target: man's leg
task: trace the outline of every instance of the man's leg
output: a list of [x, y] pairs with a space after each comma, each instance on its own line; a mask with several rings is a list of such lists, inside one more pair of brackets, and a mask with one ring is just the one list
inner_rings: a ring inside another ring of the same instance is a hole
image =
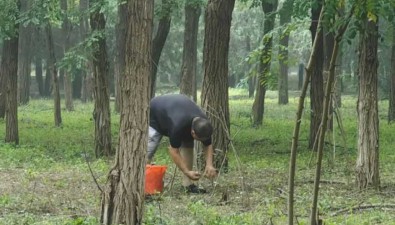
[[[182, 157], [184, 162], [189, 170], [192, 170], [193, 166], [193, 144], [192, 142], [192, 146], [184, 146], [186, 145], [181, 146], [180, 151]], [[185, 188], [186, 187], [190, 185], [193, 184], [192, 180], [191, 180], [185, 175], [183, 175], [183, 180], [182, 184]]]
[[149, 126], [148, 148], [147, 155], [147, 164], [150, 164], [155, 153], [159, 145], [160, 141], [162, 137], [162, 135], [153, 128]]

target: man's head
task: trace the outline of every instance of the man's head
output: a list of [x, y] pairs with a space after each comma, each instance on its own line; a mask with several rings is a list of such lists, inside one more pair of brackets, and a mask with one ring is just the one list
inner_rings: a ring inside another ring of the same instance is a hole
[[197, 117], [193, 119], [192, 124], [192, 132], [191, 130], [192, 136], [193, 138], [200, 141], [204, 141], [210, 138], [213, 132], [213, 128], [211, 124], [207, 119], [199, 117]]

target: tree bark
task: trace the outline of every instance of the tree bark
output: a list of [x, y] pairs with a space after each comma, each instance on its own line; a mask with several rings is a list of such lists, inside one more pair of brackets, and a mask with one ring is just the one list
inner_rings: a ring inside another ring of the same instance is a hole
[[3, 48], [1, 68], [1, 72], [4, 76], [5, 81], [6, 85], [5, 94], [5, 109], [6, 127], [5, 142], [19, 144], [18, 119], [18, 112], [17, 108], [18, 104], [17, 93], [18, 92], [17, 85], [18, 75], [17, 77], [18, 65], [18, 36], [15, 36], [3, 41]]
[[55, 126], [60, 127], [62, 122], [61, 113], [60, 94], [59, 85], [56, 64], [56, 60], [54, 43], [52, 34], [52, 30], [51, 25], [49, 21], [47, 21], [46, 28], [46, 33], [49, 50], [48, 67], [48, 72], [45, 76], [51, 76], [52, 78], [52, 92], [54, 100], [54, 118]]
[[393, 31], [392, 49], [391, 60], [391, 76], [390, 74], [391, 80], [389, 102], [388, 121], [390, 123], [395, 121], [395, 28]]
[[290, 30], [286, 27], [289, 22], [290, 24], [293, 8], [293, 0], [286, 0], [283, 4], [283, 8], [279, 11], [280, 19], [280, 25], [281, 29], [280, 36], [279, 57], [279, 61], [280, 71], [278, 79], [278, 87], [279, 95], [278, 104], [283, 105], [288, 104], [289, 99], [288, 98], [288, 50], [289, 38]]
[[[70, 48], [70, 38], [72, 26], [71, 22], [69, 21], [68, 14], [68, 5], [67, 0], [61, 0], [60, 3], [61, 8], [63, 15], [62, 29], [63, 39], [63, 55], [64, 53], [65, 55]], [[65, 103], [65, 107], [67, 111], [73, 111], [74, 109], [73, 96], [72, 80], [72, 76], [71, 72], [66, 69], [64, 71], [64, 85]]]
[[129, 225], [142, 224], [144, 208], [144, 190], [145, 160], [148, 141], [148, 132], [150, 89], [150, 79], [152, 63], [151, 60], [152, 41], [153, 0], [128, 0], [128, 29], [126, 41], [126, 52], [125, 57], [126, 61], [125, 74], [122, 81], [122, 110], [120, 122], [119, 143], [119, 147], [116, 156], [114, 165], [109, 174], [106, 186], [102, 197], [101, 220], [102, 224], [106, 225], [113, 224], [122, 224]]
[[93, 117], [95, 121], [95, 151], [96, 157], [107, 156], [112, 155], [111, 140], [111, 128], [109, 94], [109, 88], [108, 79], [109, 69], [106, 45], [106, 39], [104, 35], [106, 22], [104, 15], [100, 10], [104, 3], [103, 0], [95, 0], [90, 2], [91, 6], [94, 7], [90, 15], [90, 23], [93, 34], [95, 32], [103, 34], [98, 36], [95, 45], [95, 50], [93, 54], [93, 63], [94, 85], [94, 108]]
[[214, 166], [219, 169], [223, 165], [226, 172], [228, 161], [226, 156], [229, 146], [229, 142], [228, 137], [230, 130], [228, 86], [228, 55], [229, 49], [230, 31], [232, 16], [235, 0], [209, 0], [205, 12], [205, 30], [203, 55], [204, 71], [204, 76], [201, 96], [202, 106], [206, 111], [215, 131], [213, 138], [213, 146], [221, 151], [216, 153], [214, 161]]
[[116, 26], [116, 40], [117, 38], [116, 46], [116, 50], [114, 71], [115, 81], [115, 111], [119, 113], [121, 111], [120, 106], [122, 105], [121, 98], [121, 83], [122, 77], [125, 72], [125, 49], [127, 30], [127, 4], [120, 4], [118, 7], [118, 16], [119, 20]]
[[261, 126], [263, 121], [263, 117], [265, 105], [264, 105], [266, 90], [266, 85], [267, 77], [270, 72], [271, 61], [272, 43], [272, 35], [268, 35], [274, 29], [275, 16], [275, 12], [277, 8], [278, 1], [276, 0], [268, 2], [262, 0], [262, 9], [265, 15], [264, 23], [263, 42], [262, 41], [263, 48], [261, 53], [258, 71], [257, 85], [256, 89], [256, 93], [252, 109], [253, 119], [253, 126]]
[[197, 100], [196, 80], [197, 66], [197, 40], [199, 24], [199, 20], [201, 12], [201, 6], [198, 4], [185, 2], [185, 23], [183, 52], [183, 56], [182, 63], [181, 72], [180, 93], [188, 96], [196, 102]]
[[[0, 71], [0, 118], [3, 119], [5, 118], [6, 96], [7, 80], [7, 79], [6, 75], [4, 71], [4, 68], [1, 64]], [[4, 54], [1, 59], [4, 60]], [[3, 43], [3, 47], [5, 45], [4, 41]], [[4, 47], [3, 48], [4, 50]], [[2, 63], [3, 65], [3, 62]]]
[[157, 72], [158, 67], [161, 54], [170, 30], [171, 20], [171, 16], [172, 6], [171, 1], [173, 0], [162, 0], [161, 15], [162, 15], [159, 21], [158, 28], [155, 36], [153, 40], [152, 49], [152, 59], [151, 82], [151, 97], [152, 99], [155, 95]]
[[[320, 126], [323, 107], [324, 90], [323, 81], [323, 71], [324, 55], [323, 48], [324, 50], [323, 41], [323, 33], [318, 38], [318, 51], [316, 54], [317, 58], [312, 73], [311, 77], [310, 98], [311, 99], [310, 106], [311, 115], [310, 118], [309, 148], [315, 151], [317, 150], [317, 146], [315, 143], [318, 133]], [[311, 33], [313, 42], [317, 31], [317, 23], [321, 10], [322, 0], [318, 0], [319, 2], [319, 6], [315, 8], [312, 8], [312, 20], [310, 28]]]
[[366, 19], [363, 23], [364, 31], [360, 33], [359, 56], [359, 63], [358, 67], [359, 79], [358, 111], [358, 155], [356, 165], [356, 178], [358, 187], [362, 189], [370, 187], [379, 188], [380, 183], [379, 170], [379, 130], [378, 107], [378, 99], [377, 92], [378, 76], [377, 72], [378, 64], [377, 52], [378, 48], [378, 24], [373, 21]]

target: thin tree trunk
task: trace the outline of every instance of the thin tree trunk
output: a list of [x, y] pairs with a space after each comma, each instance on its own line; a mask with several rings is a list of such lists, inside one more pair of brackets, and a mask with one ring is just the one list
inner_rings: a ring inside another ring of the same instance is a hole
[[[318, 214], [317, 211], [319, 188], [321, 173], [322, 162], [324, 145], [327, 128], [330, 124], [328, 123], [330, 119], [329, 117], [331, 109], [331, 95], [333, 92], [334, 87], [335, 73], [337, 58], [339, 54], [340, 45], [343, 35], [347, 28], [353, 14], [354, 10], [354, 5], [346, 19], [346, 23], [338, 29], [336, 37], [334, 39], [331, 56], [329, 61], [330, 61], [328, 68], [328, 75], [325, 90], [325, 95], [323, 105], [322, 121], [321, 121], [319, 134], [318, 139], [318, 152], [316, 166], [316, 170], [314, 184], [313, 199], [311, 208], [310, 223], [312, 225], [317, 225], [322, 224], [317, 217]], [[324, 11], [323, 7], [321, 10]]]
[[36, 81], [38, 86], [39, 96], [42, 97], [44, 96], [44, 89], [43, 76], [43, 72], [42, 59], [40, 55], [38, 53], [35, 58], [35, 69]]
[[55, 50], [53, 38], [52, 33], [52, 29], [49, 21], [47, 21], [46, 30], [47, 39], [49, 48], [48, 69], [49, 74], [48, 72], [45, 76], [51, 76], [52, 78], [52, 93], [54, 100], [54, 118], [55, 126], [60, 127], [62, 122], [61, 113], [60, 93], [59, 86], [56, 64]]
[[[3, 65], [2, 65], [1, 64], [0, 71], [0, 118], [3, 119], [5, 118], [6, 96], [7, 80], [6, 74], [5, 74]], [[3, 55], [1, 59], [4, 60], [5, 55]], [[3, 41], [3, 46], [5, 45]], [[3, 48], [4, 50], [4, 47]], [[2, 63], [3, 64], [3, 61]]]
[[[88, 8], [89, 8], [89, 1], [87, 0], [80, 0], [79, 7], [80, 14], [79, 23], [80, 41], [84, 41], [88, 35], [89, 26], [88, 17], [89, 16], [86, 16]], [[88, 79], [91, 69], [90, 62], [85, 62], [86, 67], [81, 73], [81, 78], [82, 82], [81, 87], [80, 93], [81, 91], [81, 101], [86, 103], [88, 99], [91, 100], [91, 93], [88, 89]]]
[[49, 54], [47, 57], [48, 57], [46, 61], [46, 73], [44, 84], [44, 93], [46, 97], [50, 97], [51, 96], [52, 88], [51, 84], [52, 82], [50, 66], [51, 59], [50, 61], [49, 56], [50, 58]]
[[377, 72], [378, 64], [377, 54], [378, 46], [378, 24], [371, 20], [366, 19], [364, 23], [365, 32], [361, 33], [359, 49], [359, 63], [358, 70], [360, 82], [359, 85], [358, 108], [358, 155], [356, 165], [356, 178], [358, 187], [361, 189], [371, 186], [378, 189], [380, 184], [379, 169], [379, 130], [378, 107], [378, 99], [377, 92], [378, 76]]
[[[288, 104], [289, 99], [288, 98], [288, 49], [290, 29], [286, 28], [281, 30], [280, 35], [280, 40], [279, 53], [280, 57], [279, 59], [280, 71], [278, 79], [278, 87], [279, 95], [278, 104], [283, 105]], [[293, 9], [293, 0], [286, 0], [283, 4], [283, 6], [279, 13], [280, 15], [280, 27], [288, 26], [286, 25], [291, 22], [291, 18]]]
[[14, 36], [8, 40], [4, 40], [3, 44], [3, 48], [1, 68], [1, 73], [5, 75], [6, 86], [5, 93], [5, 109], [6, 127], [5, 142], [19, 144], [18, 119], [18, 114], [17, 106], [18, 108], [17, 90], [17, 82], [18, 78], [17, 74], [18, 68], [18, 36]]
[[[319, 38], [317, 38], [322, 33], [322, 29], [320, 27], [316, 37], [314, 40], [312, 47], [312, 51], [309, 60], [306, 70], [306, 76], [303, 83], [302, 90], [299, 100], [297, 113], [296, 114], [295, 127], [294, 127], [292, 140], [289, 173], [289, 184], [288, 182], [289, 187], [288, 208], [288, 225], [293, 225], [294, 215], [294, 191], [295, 187], [294, 184], [296, 169], [296, 162], [297, 150], [299, 139], [300, 128], [303, 112], [305, 99], [310, 80], [312, 73], [313, 68], [316, 62], [316, 55], [318, 51], [318, 46]], [[321, 24], [323, 13], [321, 13], [318, 21], [318, 25], [321, 26]], [[299, 72], [300, 70], [300, 66], [304, 64], [299, 64]]]
[[152, 49], [152, 60], [151, 83], [151, 98], [155, 96], [156, 82], [157, 75], [157, 71], [159, 64], [160, 57], [164, 46], [168, 35], [170, 30], [171, 20], [171, 13], [172, 7], [171, 0], [162, 0], [161, 16], [156, 34], [153, 40]]
[[253, 119], [253, 126], [261, 126], [263, 121], [265, 95], [266, 93], [266, 83], [267, 77], [270, 71], [271, 63], [272, 41], [272, 35], [268, 35], [274, 29], [275, 16], [274, 12], [277, 8], [278, 1], [276, 0], [268, 2], [262, 0], [262, 8], [265, 15], [264, 24], [264, 31], [262, 41], [263, 48], [261, 53], [258, 71], [257, 87], [254, 101], [252, 109]]
[[201, 5], [193, 4], [186, 2], [185, 5], [185, 24], [184, 37], [183, 56], [182, 63], [181, 72], [180, 93], [188, 96], [196, 102], [197, 100], [196, 80], [197, 66], [197, 40], [199, 24], [199, 20], [201, 12]]
[[[250, 72], [250, 66], [247, 64], [245, 65], [249, 67], [246, 69], [248, 78], [248, 88], [249, 98], [255, 97], [254, 96], [255, 88], [256, 77], [251, 75], [250, 76], [249, 70]], [[250, 34], [247, 34], [245, 38], [246, 50], [247, 53], [249, 54], [251, 50], [251, 39]]]
[[[143, 223], [144, 201], [144, 179], [148, 138], [149, 103], [150, 97], [150, 79], [152, 63], [151, 61], [152, 39], [153, 1], [149, 0], [128, 0], [128, 13], [129, 17], [125, 56], [126, 62], [125, 74], [122, 80], [122, 110], [120, 122], [119, 137], [119, 147], [115, 159], [115, 163], [108, 176], [108, 178], [102, 198], [101, 217], [101, 223], [105, 225], [116, 224], [134, 225]], [[145, 54], [138, 54], [143, 51]]]
[[[324, 61], [323, 42], [323, 33], [318, 38], [318, 50], [316, 54], [317, 59], [311, 75], [310, 100], [310, 109], [311, 113], [310, 120], [309, 148], [315, 151], [317, 150], [317, 146], [315, 142], [317, 137], [320, 126], [323, 106], [324, 90], [323, 81], [323, 65]], [[312, 36], [312, 40], [314, 40], [317, 32], [317, 23], [320, 13], [321, 7], [317, 7], [312, 9], [312, 20], [311, 24], [310, 29]], [[322, 0], [318, 0], [320, 5], [322, 5]]]
[[391, 80], [390, 91], [389, 102], [388, 121], [390, 123], [395, 121], [395, 28], [393, 31], [392, 49], [391, 60], [391, 76], [390, 74]]
[[[60, 2], [61, 8], [63, 12], [62, 35], [63, 33], [63, 49], [64, 49], [63, 53], [66, 54], [70, 47], [70, 38], [72, 26], [70, 20], [69, 22], [68, 13], [68, 5], [67, 0], [61, 0]], [[72, 75], [70, 71], [64, 70], [64, 86], [65, 102], [65, 106], [67, 111], [73, 111], [74, 109], [73, 96], [72, 98], [73, 93], [72, 84]]]
[[[20, 26], [19, 33], [19, 39], [18, 62], [18, 103], [22, 105], [28, 104], [30, 96], [31, 70], [31, 41], [32, 37], [33, 27], [29, 22], [28, 24]], [[30, 4], [28, 0], [21, 0], [21, 12], [26, 13], [30, 8]]]
[[[94, 91], [94, 96], [95, 100], [93, 116], [95, 123], [95, 151], [96, 157], [107, 156], [112, 155], [111, 140], [111, 126], [109, 94], [109, 86], [108, 81], [109, 69], [106, 45], [106, 38], [103, 36], [98, 36], [96, 44], [96, 50], [93, 54]], [[103, 14], [100, 9], [104, 4], [103, 0], [97, 0], [89, 2], [94, 8], [90, 15], [90, 23], [92, 32], [100, 32], [104, 34], [106, 22]], [[98, 3], [101, 6], [93, 6]]]
[[[325, 35], [324, 36], [324, 71], [323, 69], [324, 87], [325, 87], [329, 76], [330, 62], [331, 64], [332, 55], [335, 42], [334, 37], [334, 33], [326, 30], [325, 32], [324, 30]], [[332, 129], [333, 131], [333, 104], [329, 104], [329, 111], [327, 129], [331, 131]], [[331, 98], [331, 102], [334, 103], [335, 99], [335, 94], [336, 93], [332, 92], [330, 98]]]
[[223, 165], [226, 172], [228, 165], [228, 160], [226, 156], [229, 146], [229, 142], [228, 138], [230, 127], [228, 93], [228, 60], [230, 32], [232, 16], [235, 0], [209, 0], [205, 12], [205, 30], [203, 55], [204, 61], [204, 76], [201, 96], [202, 106], [207, 112], [215, 131], [213, 138], [213, 146], [221, 151], [216, 153], [214, 161], [214, 166], [219, 169]]

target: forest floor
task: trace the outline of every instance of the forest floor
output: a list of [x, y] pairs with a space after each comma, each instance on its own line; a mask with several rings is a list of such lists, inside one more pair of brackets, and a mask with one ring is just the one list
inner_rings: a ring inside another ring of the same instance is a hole
[[[237, 97], [232, 98], [230, 103], [232, 134], [232, 147], [229, 153], [229, 168], [227, 173], [221, 172], [213, 182], [203, 178], [198, 184], [208, 190], [208, 194], [187, 194], [181, 187], [181, 174], [171, 162], [166, 150], [167, 140], [163, 141], [156, 157], [156, 163], [169, 166], [165, 175], [165, 185], [164, 192], [146, 201], [145, 206], [144, 224], [271, 224], [278, 225], [287, 224], [288, 177], [290, 148], [297, 98], [291, 98], [289, 106], [277, 106], [274, 94], [269, 91], [263, 127], [257, 128], [251, 127], [250, 111], [252, 99]], [[13, 146], [0, 142], [0, 225], [18, 225], [22, 224], [49, 225], [88, 225], [99, 224], [100, 210], [100, 191], [93, 179], [89, 167], [90, 166], [99, 185], [104, 186], [111, 163], [111, 159], [94, 159], [92, 152], [93, 123], [90, 119], [92, 105], [77, 103], [75, 112], [63, 113], [63, 128], [54, 128], [52, 124], [51, 100], [34, 100], [29, 105], [19, 109], [21, 145]], [[319, 217], [327, 224], [395, 224], [395, 175], [392, 170], [395, 161], [393, 131], [395, 125], [385, 124], [386, 102], [380, 102], [380, 116], [383, 120], [380, 125], [380, 170], [381, 186], [380, 190], [360, 190], [356, 188], [354, 171], [357, 153], [356, 144], [355, 97], [346, 97], [343, 102], [343, 133], [335, 126], [334, 133], [328, 136], [325, 150], [319, 196]], [[295, 224], [309, 224], [315, 169], [315, 154], [307, 149], [308, 127], [308, 112], [304, 112], [297, 164], [295, 196]], [[117, 133], [118, 115], [113, 115], [114, 137]], [[0, 120], [0, 135], [4, 135], [5, 122]], [[345, 142], [341, 136], [347, 137]]]

